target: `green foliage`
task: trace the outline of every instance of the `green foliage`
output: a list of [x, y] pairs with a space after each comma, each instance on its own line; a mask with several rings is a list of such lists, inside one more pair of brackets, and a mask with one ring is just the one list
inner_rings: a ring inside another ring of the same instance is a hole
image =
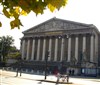
[[0, 21], [0, 27], [2, 27], [2, 23]]
[[13, 45], [10, 49], [10, 51], [8, 55], [7, 54], [8, 58], [12, 58], [17, 59], [22, 56], [21, 55], [21, 54], [19, 50], [14, 46]]
[[0, 37], [0, 46], [1, 56], [3, 56], [3, 60], [4, 62], [7, 56], [10, 51], [12, 44], [13, 46], [14, 39], [10, 36], [4, 36]]
[[17, 52], [13, 52], [9, 53], [8, 57], [10, 58], [17, 59], [21, 56], [20, 52], [16, 51]]
[[[57, 9], [59, 10], [59, 9], [67, 4], [68, 0], [0, 0], [0, 4], [3, 6], [3, 10], [2, 11], [4, 15], [8, 18], [12, 18], [12, 17], [15, 19], [10, 22], [11, 29], [14, 29], [16, 27], [20, 28], [20, 26], [23, 26], [19, 18], [19, 16], [24, 15], [26, 15], [29, 14], [32, 10], [37, 16], [40, 12], [40, 14], [43, 14], [45, 9], [47, 8], [50, 9], [51, 13], [52, 12]], [[0, 21], [0, 23], [0, 28], [2, 25]]]

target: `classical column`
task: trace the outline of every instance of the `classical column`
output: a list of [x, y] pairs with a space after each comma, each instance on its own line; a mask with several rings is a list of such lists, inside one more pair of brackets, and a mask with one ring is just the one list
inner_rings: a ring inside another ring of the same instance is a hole
[[40, 37], [38, 40], [37, 52], [37, 59], [35, 60], [39, 60], [40, 52]]
[[78, 60], [78, 36], [76, 36], [75, 41], [75, 59]]
[[32, 48], [32, 53], [31, 60], [35, 59], [34, 58], [35, 48], [35, 39], [33, 39]]
[[70, 62], [71, 54], [71, 37], [69, 37], [68, 40], [68, 62]]
[[51, 53], [52, 43], [52, 39], [50, 37], [49, 42], [49, 55], [50, 55], [48, 59], [50, 62], [51, 58]]
[[56, 38], [55, 41], [55, 52], [54, 57], [54, 61], [57, 61], [57, 57], [58, 47], [58, 38]]
[[95, 58], [95, 62], [99, 61], [98, 60], [98, 36], [99, 35], [95, 34], [95, 56], [94, 54]]
[[87, 57], [86, 56], [86, 35], [83, 35], [83, 39], [82, 50], [82, 60], [85, 61], [86, 61]]
[[26, 60], [30, 59], [29, 58], [29, 53], [30, 49], [29, 51], [30, 47], [30, 40], [28, 40], [27, 45], [27, 55]]
[[90, 44], [90, 61], [93, 62], [94, 50], [94, 35], [91, 35]]
[[83, 41], [82, 52], [84, 53], [86, 50], [86, 35], [83, 36]]
[[61, 45], [61, 56], [60, 61], [62, 61], [64, 56], [64, 38], [62, 38]]
[[46, 48], [46, 39], [44, 37], [43, 45], [43, 49], [42, 60], [43, 62], [45, 60], [45, 56]]
[[25, 56], [25, 40], [22, 40], [22, 60]]

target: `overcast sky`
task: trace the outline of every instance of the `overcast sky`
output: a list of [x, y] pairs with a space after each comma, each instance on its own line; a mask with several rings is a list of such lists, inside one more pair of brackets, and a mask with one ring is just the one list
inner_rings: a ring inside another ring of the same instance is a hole
[[9, 21], [10, 20], [6, 18], [2, 15], [0, 15], [0, 21], [2, 21], [3, 25], [2, 29], [1, 27], [0, 30], [0, 36], [2, 36], [11, 35], [15, 40], [14, 44], [19, 50], [20, 46], [20, 38], [23, 37], [22, 31], [26, 30], [34, 26], [47, 20], [51, 18], [56, 17], [62, 19], [73, 21], [84, 23], [89, 24], [94, 24], [98, 29], [100, 32], [100, 0], [68, 0], [68, 5], [67, 3], [66, 7], [62, 8], [58, 11], [56, 11], [53, 13], [52, 14], [49, 10], [45, 10], [44, 14], [42, 15], [38, 15], [37, 17], [34, 13], [30, 13], [28, 16], [24, 16], [20, 17], [22, 24], [23, 22], [24, 27], [20, 27], [22, 28], [19, 30], [17, 28], [13, 30], [10, 29]]

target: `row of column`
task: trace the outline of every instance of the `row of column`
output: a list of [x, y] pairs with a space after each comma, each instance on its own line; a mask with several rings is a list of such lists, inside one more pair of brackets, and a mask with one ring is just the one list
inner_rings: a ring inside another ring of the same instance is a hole
[[[93, 35], [91, 35], [90, 42], [90, 61], [93, 61], [94, 53], [94, 40], [97, 41], [95, 40]], [[79, 41], [79, 37], [77, 36], [76, 35], [75, 42], [75, 52], [74, 56], [75, 54], [75, 59], [78, 60], [78, 54], [79, 50], [78, 52], [79, 48], [78, 50]], [[55, 41], [55, 45], [54, 49], [55, 47], [54, 52], [54, 61], [58, 61], [57, 60], [58, 53], [57, 53], [59, 48], [58, 47], [58, 38], [56, 38]], [[67, 61], [70, 62], [71, 58], [71, 37], [69, 37], [68, 40], [68, 57]], [[61, 62], [63, 60], [64, 52], [64, 38], [62, 38], [61, 41], [61, 54], [60, 57], [61, 55], [60, 60]], [[46, 40], [44, 37], [43, 44], [42, 59], [43, 61], [45, 59], [46, 49]], [[32, 49], [31, 60], [35, 59], [34, 58], [35, 48], [35, 39], [33, 39], [32, 45]], [[38, 39], [37, 53], [36, 60], [39, 60], [40, 52], [40, 39]], [[83, 41], [82, 48], [83, 54], [86, 50], [86, 36], [83, 36]], [[52, 38], [50, 38], [49, 41], [49, 49], [48, 47], [50, 57], [49, 58], [48, 60], [51, 60], [51, 56], [52, 42]], [[29, 59], [29, 55], [30, 51], [29, 53], [30, 49], [29, 51], [30, 44], [30, 40], [28, 40], [27, 47], [27, 51], [26, 55], [27, 53], [26, 57], [27, 61]], [[22, 43], [22, 58], [24, 58], [25, 50], [25, 40], [23, 40]]]

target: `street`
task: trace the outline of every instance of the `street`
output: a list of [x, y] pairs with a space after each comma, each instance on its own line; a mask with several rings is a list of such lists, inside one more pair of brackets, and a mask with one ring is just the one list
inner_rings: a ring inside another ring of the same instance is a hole
[[[29, 74], [23, 73], [22, 74], [21, 78], [20, 76], [16, 77], [15, 78], [16, 72], [1, 70], [0, 71], [0, 85], [56, 85], [56, 82], [57, 78], [53, 75], [51, 75], [47, 76], [47, 77], [46, 81], [42, 81], [44, 80], [44, 75]], [[70, 84], [63, 83], [63, 84], [58, 83], [58, 85], [100, 85], [100, 79], [98, 78], [89, 78], [85, 77], [87, 78], [83, 77], [71, 77], [70, 76], [69, 81]]]

